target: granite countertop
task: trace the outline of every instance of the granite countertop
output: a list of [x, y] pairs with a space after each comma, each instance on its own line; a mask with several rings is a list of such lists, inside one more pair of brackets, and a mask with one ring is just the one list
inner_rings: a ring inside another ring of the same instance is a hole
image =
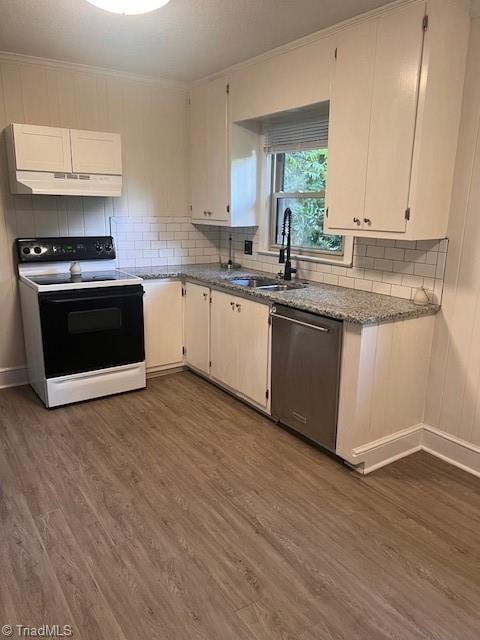
[[310, 283], [304, 288], [278, 292], [251, 289], [230, 283], [231, 278], [258, 276], [276, 278], [274, 274], [251, 270], [239, 269], [228, 271], [217, 264], [200, 264], [163, 267], [148, 267], [128, 268], [123, 270], [145, 279], [185, 278], [227, 290], [269, 303], [281, 304], [320, 315], [364, 325], [393, 321], [438, 313], [440, 306], [435, 304], [419, 306], [408, 300], [384, 295], [325, 284]]

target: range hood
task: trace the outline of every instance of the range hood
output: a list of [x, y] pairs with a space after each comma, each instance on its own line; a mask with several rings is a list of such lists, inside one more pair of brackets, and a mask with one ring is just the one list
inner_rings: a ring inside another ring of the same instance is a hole
[[117, 197], [121, 196], [122, 180], [121, 136], [117, 133], [79, 130], [23, 124], [11, 124], [6, 130], [7, 152], [11, 193], [17, 194], [88, 196]]
[[55, 195], [121, 197], [122, 183], [122, 176], [114, 175], [88, 174], [81, 174], [57, 172], [15, 171], [10, 177], [12, 193], [22, 194]]

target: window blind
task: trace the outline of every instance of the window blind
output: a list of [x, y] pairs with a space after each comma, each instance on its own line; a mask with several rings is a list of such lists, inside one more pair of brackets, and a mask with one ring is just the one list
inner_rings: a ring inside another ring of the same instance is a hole
[[265, 121], [263, 130], [265, 142], [265, 151], [273, 153], [280, 153], [290, 151], [298, 151], [319, 148], [328, 148], [328, 115], [323, 114], [317, 117], [303, 118], [298, 119], [298, 113], [296, 118], [283, 119]]

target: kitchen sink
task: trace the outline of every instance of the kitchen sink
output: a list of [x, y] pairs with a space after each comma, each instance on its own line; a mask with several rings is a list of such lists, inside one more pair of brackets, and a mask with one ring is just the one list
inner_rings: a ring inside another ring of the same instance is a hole
[[229, 280], [230, 283], [235, 285], [253, 289], [257, 289], [265, 291], [284, 291], [304, 288], [307, 285], [300, 283], [296, 283], [281, 281], [276, 279], [257, 277], [247, 277], [243, 278], [234, 278]]

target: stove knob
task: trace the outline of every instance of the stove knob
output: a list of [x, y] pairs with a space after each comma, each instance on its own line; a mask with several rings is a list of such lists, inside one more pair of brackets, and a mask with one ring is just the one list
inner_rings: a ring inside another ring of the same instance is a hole
[[103, 246], [101, 244], [97, 243], [96, 246], [96, 250], [99, 254], [103, 249]]
[[30, 254], [30, 250], [31, 251], [29, 247], [23, 247], [22, 252], [22, 253], [26, 255]]
[[106, 244], [105, 247], [104, 246], [106, 252], [111, 252], [112, 250], [112, 245], [108, 244]]
[[40, 246], [35, 246], [34, 248], [34, 252], [35, 254], [39, 254], [43, 251], [42, 250]]

